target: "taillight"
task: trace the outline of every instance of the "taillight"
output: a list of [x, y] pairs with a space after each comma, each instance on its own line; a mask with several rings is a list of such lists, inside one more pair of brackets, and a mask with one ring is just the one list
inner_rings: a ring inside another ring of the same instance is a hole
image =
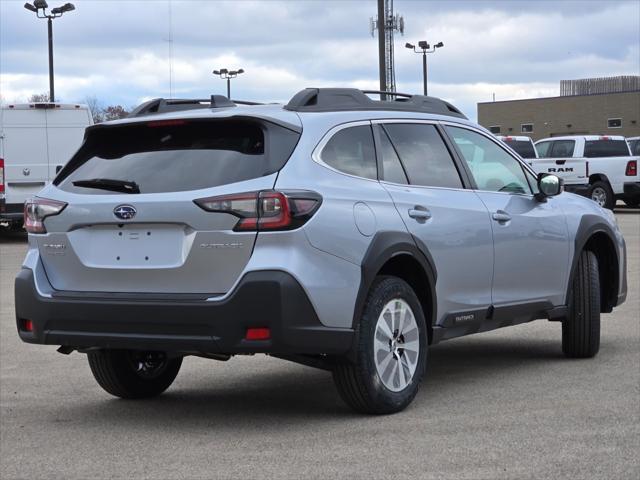
[[637, 161], [635, 160], [629, 160], [627, 164], [625, 174], [627, 176], [636, 176], [638, 172], [637, 169]]
[[4, 159], [0, 158], [0, 193], [4, 193], [5, 189], [4, 180]]
[[317, 210], [321, 203], [321, 196], [315, 192], [305, 191], [260, 191], [212, 197], [194, 200], [197, 205], [204, 210], [210, 212], [226, 213], [236, 216], [239, 220], [234, 227], [233, 231], [263, 231], [290, 230], [300, 227], [310, 219]]
[[26, 201], [24, 205], [24, 226], [28, 233], [37, 233], [35, 234], [47, 233], [43, 223], [44, 219], [50, 216], [59, 214], [67, 205], [66, 203], [54, 200], [35, 197]]

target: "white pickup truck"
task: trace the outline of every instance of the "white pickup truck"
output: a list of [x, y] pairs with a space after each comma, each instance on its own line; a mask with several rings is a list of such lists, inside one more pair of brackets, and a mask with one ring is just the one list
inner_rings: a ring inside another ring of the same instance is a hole
[[539, 140], [535, 145], [539, 158], [527, 160], [537, 173], [552, 173], [564, 179], [565, 190], [583, 195], [591, 198], [605, 208], [613, 209], [618, 198], [630, 206], [637, 206], [640, 202], [640, 177], [638, 173], [639, 156], [632, 156], [628, 145], [623, 136], [584, 135], [556, 137]]
[[524, 159], [537, 158], [538, 156], [533, 142], [530, 137], [526, 136], [502, 136], [498, 135], [497, 138], [510, 147]]

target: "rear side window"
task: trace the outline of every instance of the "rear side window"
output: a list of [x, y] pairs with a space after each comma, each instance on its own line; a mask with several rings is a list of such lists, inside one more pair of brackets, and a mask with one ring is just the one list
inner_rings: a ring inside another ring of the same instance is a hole
[[630, 150], [631, 150], [631, 154], [634, 156], [640, 156], [640, 139], [633, 139], [635, 140], [630, 140], [628, 141]]
[[382, 172], [380, 172], [380, 179], [389, 182], [403, 184], [408, 184], [408, 180], [398, 156], [393, 146], [386, 133], [382, 128], [377, 127], [378, 128], [380, 143], [380, 151], [379, 153], [382, 159]]
[[535, 158], [536, 156], [533, 144], [527, 141], [505, 141], [505, 143], [515, 151], [523, 158]]
[[372, 179], [377, 179], [377, 169], [375, 151], [371, 127], [367, 125], [365, 126], [357, 126], [345, 128], [334, 134], [323, 149], [320, 156], [323, 162], [339, 171], [352, 175]]
[[585, 144], [584, 156], [588, 158], [601, 157], [629, 156], [629, 150], [625, 140], [593, 140], [591, 141], [586, 141]]
[[393, 124], [384, 124], [384, 129], [387, 133], [404, 167], [410, 183], [414, 185], [439, 187], [462, 188], [462, 183], [458, 171], [450, 154], [435, 126], [424, 124]]
[[98, 127], [89, 131], [84, 144], [54, 182], [63, 190], [86, 194], [105, 194], [114, 193], [105, 190], [74, 186], [73, 181], [103, 179], [132, 182], [137, 184], [141, 193], [175, 192], [202, 189], [252, 179], [271, 174], [282, 168], [292, 153], [300, 134], [283, 127], [267, 122], [248, 120], [188, 121], [171, 120], [106, 127]]

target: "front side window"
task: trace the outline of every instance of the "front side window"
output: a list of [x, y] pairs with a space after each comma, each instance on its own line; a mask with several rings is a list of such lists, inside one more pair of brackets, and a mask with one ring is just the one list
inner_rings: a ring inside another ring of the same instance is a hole
[[523, 169], [522, 165], [494, 142], [482, 135], [466, 129], [455, 127], [446, 127], [448, 132], [459, 149], [469, 168], [479, 190], [521, 194], [532, 194]]
[[538, 154], [539, 158], [549, 158], [550, 148], [552, 142], [548, 141], [544, 142], [540, 142], [535, 144], [535, 148]]
[[371, 127], [366, 125], [345, 128], [335, 133], [325, 146], [322, 151], [320, 156], [323, 162], [337, 170], [352, 175], [372, 179], [377, 179], [377, 171], [375, 151]]
[[401, 123], [384, 124], [384, 129], [387, 133], [404, 167], [410, 183], [414, 185], [439, 187], [462, 188], [462, 182], [453, 160], [443, 140], [434, 125], [412, 123], [402, 124]]
[[557, 140], [553, 142], [553, 143], [547, 156], [548, 158], [567, 157], [572, 157], [574, 152], [575, 142], [574, 140]]

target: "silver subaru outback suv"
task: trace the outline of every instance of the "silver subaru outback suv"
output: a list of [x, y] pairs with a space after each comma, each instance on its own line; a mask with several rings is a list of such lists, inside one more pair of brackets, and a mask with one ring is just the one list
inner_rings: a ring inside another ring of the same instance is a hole
[[413, 400], [425, 371], [429, 347], [443, 340], [539, 319], [562, 322], [562, 350], [568, 357], [593, 357], [599, 349], [600, 317], [622, 303], [626, 296], [625, 243], [613, 215], [590, 200], [563, 191], [561, 181], [553, 175], [537, 175], [513, 152], [447, 102], [429, 96], [392, 94], [374, 101], [368, 91], [337, 89], [303, 89], [285, 105], [254, 105], [213, 95], [210, 102], [156, 99], [138, 107], [129, 119], [88, 127], [82, 146], [50, 185], [25, 204], [25, 224], [29, 234], [29, 250], [15, 283], [16, 320], [20, 338], [28, 343], [60, 345], [60, 353], [85, 352], [95, 379], [110, 394], [127, 399], [157, 396], [172, 384], [186, 355], [225, 360], [234, 355], [263, 353], [331, 371], [341, 397], [360, 413], [399, 412]]

